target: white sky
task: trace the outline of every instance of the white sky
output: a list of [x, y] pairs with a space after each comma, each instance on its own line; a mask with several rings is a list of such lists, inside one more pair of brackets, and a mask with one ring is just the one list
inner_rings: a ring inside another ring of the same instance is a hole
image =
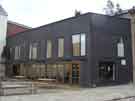
[[[39, 26], [56, 21], [70, 17], [74, 15], [74, 13], [75, 9], [79, 10], [83, 13], [90, 12], [103, 13], [103, 8], [105, 7], [106, 3], [107, 0], [0, 0], [0, 1], [5, 9], [8, 13], [8, 19], [16, 22], [20, 22], [19, 23], [27, 25], [31, 27], [35, 27]], [[112, 0], [115, 4], [118, 3], [120, 4], [122, 9], [126, 9], [131, 8], [134, 4], [135, 6], [135, 0]]]

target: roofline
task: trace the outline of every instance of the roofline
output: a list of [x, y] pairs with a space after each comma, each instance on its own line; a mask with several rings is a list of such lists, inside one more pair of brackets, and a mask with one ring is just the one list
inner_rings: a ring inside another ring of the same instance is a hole
[[113, 16], [120, 16], [125, 14], [129, 14], [129, 11], [133, 10], [133, 8], [129, 8], [131, 9], [127, 9], [126, 12], [120, 13]]
[[21, 27], [29, 29], [32, 29], [32, 27], [27, 26], [23, 24], [18, 23], [10, 20], [8, 20], [8, 23], [14, 24]]
[[57, 21], [43, 25], [38, 27], [32, 28], [22, 32], [16, 33], [16, 34], [11, 36], [7, 36], [7, 38], [13, 37], [17, 35], [23, 34], [23, 33], [32, 31], [37, 30], [40, 28], [53, 24], [61, 22], [66, 20], [73, 19], [77, 17], [83, 16], [91, 13], [88, 13], [90, 12], [83, 14], [82, 14], [79, 16], [75, 16], [67, 18]]
[[120, 16], [126, 14], [128, 14], [128, 11], [126, 12], [114, 15], [115, 16]]
[[[35, 30], [39, 30], [37, 29], [42, 28], [50, 25], [64, 21], [77, 18], [78, 17], [85, 16], [83, 15], [93, 14], [105, 16], [111, 17], [115, 18], [114, 17], [118, 19], [118, 18], [121, 19], [129, 20], [125, 18], [121, 18], [119, 17], [113, 16], [102, 14], [92, 12], [88, 12], [83, 14], [82, 14], [78, 16], [75, 16], [64, 19], [57, 21], [47, 24], [34, 28], [32, 28], [22, 32], [20, 32], [17, 34], [16, 32], [16, 34], [11, 36], [7, 36], [7, 38], [14, 37], [14, 36], [22, 34], [26, 32], [34, 31]], [[21, 34], [19, 34], [19, 33], [20, 33]]]

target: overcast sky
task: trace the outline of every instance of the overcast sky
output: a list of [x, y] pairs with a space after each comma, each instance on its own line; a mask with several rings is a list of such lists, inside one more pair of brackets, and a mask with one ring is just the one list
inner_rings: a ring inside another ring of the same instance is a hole
[[[90, 12], [103, 13], [103, 8], [105, 7], [106, 3], [107, 0], [0, 0], [1, 3], [5, 9], [8, 13], [8, 19], [23, 24], [27, 25], [31, 27], [35, 27], [39, 26], [56, 21], [70, 17], [74, 15], [74, 13], [75, 9], [79, 10], [83, 13]], [[118, 3], [120, 4], [122, 9], [126, 9], [131, 8], [134, 4], [135, 6], [135, 0], [112, 0], [115, 4]]]

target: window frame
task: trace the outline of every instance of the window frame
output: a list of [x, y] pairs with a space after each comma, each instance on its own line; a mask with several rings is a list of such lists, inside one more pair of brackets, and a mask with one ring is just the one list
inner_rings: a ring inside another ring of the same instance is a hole
[[[46, 40], [46, 57], [47, 59], [52, 58], [52, 52], [54, 51], [52, 49], [53, 46], [52, 46], [53, 44], [52, 44], [52, 40], [51, 39]], [[49, 40], [51, 44], [50, 45], [52, 45], [50, 47], [48, 45]], [[48, 47], [51, 48], [51, 49], [48, 49]], [[51, 51], [49, 55], [49, 51]], [[50, 55], [50, 56], [49, 56]]]
[[[57, 40], [58, 44], [57, 48], [58, 46], [57, 53], [57, 57], [60, 58], [64, 57], [65, 44], [65, 40], [64, 37], [59, 37]], [[60, 46], [62, 44], [59, 43], [60, 41], [58, 40], [61, 40], [61, 38], [63, 43], [62, 43], [63, 52], [61, 56], [61, 52], [60, 49], [61, 51]], [[60, 53], [60, 54], [59, 55], [59, 53]]]
[[14, 56], [15, 61], [16, 60], [20, 59], [21, 55], [21, 46], [20, 47], [19, 45], [15, 46], [14, 50], [15, 48], [14, 53], [15, 53]]
[[121, 58], [125, 57], [125, 45], [124, 38], [122, 37], [120, 37], [118, 42], [117, 43], [117, 57]]
[[[38, 42], [34, 42], [30, 44], [29, 47], [29, 59], [32, 60], [36, 60], [38, 57], [38, 44], [39, 46]], [[34, 48], [36, 48], [36, 55], [34, 57]]]
[[[87, 42], [86, 39], [87, 41], [86, 37], [86, 33], [75, 33], [77, 34], [72, 34], [71, 38], [72, 36], [72, 56], [77, 57], [82, 56], [80, 57], [85, 56], [87, 55], [86, 51], [87, 47], [86, 46]], [[79, 37], [79, 55], [77, 56], [74, 55], [74, 51], [73, 40], [73, 36], [76, 36], [74, 35], [79, 35], [80, 39]], [[82, 55], [82, 35], [85, 35], [85, 51], [84, 49], [85, 53], [84, 55]]]

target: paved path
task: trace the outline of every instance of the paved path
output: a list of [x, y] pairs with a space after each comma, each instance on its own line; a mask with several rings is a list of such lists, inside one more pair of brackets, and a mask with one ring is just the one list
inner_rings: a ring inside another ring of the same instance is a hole
[[[42, 93], [33, 95], [24, 95], [12, 96], [0, 97], [0, 101], [135, 101], [135, 97], [134, 99], [132, 98], [126, 98], [129, 97], [135, 96], [135, 87], [131, 85], [122, 85], [120, 86], [104, 87], [92, 88], [76, 89], [72, 90], [72, 89], [65, 90], [61, 89], [43, 90]], [[117, 100], [111, 100], [114, 99], [122, 99], [120, 98], [125, 98], [127, 99]]]

